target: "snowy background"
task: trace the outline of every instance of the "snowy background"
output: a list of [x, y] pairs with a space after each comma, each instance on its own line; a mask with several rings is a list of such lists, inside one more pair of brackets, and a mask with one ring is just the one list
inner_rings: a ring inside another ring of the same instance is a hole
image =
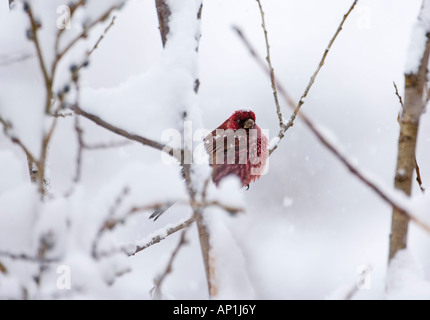
[[[355, 287], [363, 269], [370, 270], [365, 288], [356, 292], [355, 299], [408, 298], [430, 298], [430, 237], [414, 225], [410, 225], [409, 250], [400, 257], [389, 276], [386, 294], [388, 243], [392, 210], [344, 168], [297, 120], [271, 157], [268, 173], [240, 195], [246, 206], [246, 213], [233, 217], [215, 210], [214, 214], [224, 215], [215, 223], [221, 293], [220, 298], [295, 299], [340, 298]], [[263, 56], [265, 49], [260, 14], [255, 0], [213, 0], [204, 2], [197, 68], [184, 62], [193, 43], [176, 44], [177, 58], [163, 52], [153, 0], [129, 0], [122, 10], [116, 13], [115, 23], [91, 57], [89, 67], [81, 72], [81, 107], [86, 110], [97, 111], [107, 119], [158, 141], [163, 130], [177, 126], [178, 118], [153, 106], [170, 104], [178, 98], [192, 110], [193, 129], [217, 127], [238, 108], [250, 108], [256, 113], [258, 126], [270, 131], [269, 140], [277, 135], [278, 126], [270, 83], [232, 30], [232, 25], [239, 25]], [[108, 150], [86, 151], [83, 157], [82, 179], [78, 187], [73, 184], [77, 144], [72, 118], [60, 119], [50, 147], [48, 167], [51, 192], [56, 200], [41, 205], [29, 184], [25, 154], [4, 136], [0, 134], [0, 251], [33, 252], [32, 235], [54, 226], [58, 233], [70, 233], [55, 250], [66, 253], [60, 264], [70, 266], [72, 293], [56, 293], [61, 297], [150, 299], [154, 280], [164, 269], [179, 239], [178, 233], [130, 258], [116, 256], [96, 265], [85, 256], [85, 237], [93, 233], [126, 185], [131, 190], [122, 206], [150, 203], [156, 200], [186, 197], [176, 166], [164, 164], [158, 151], [135, 144]], [[312, 119], [337, 139], [339, 145], [358, 165], [388, 186], [393, 184], [399, 127], [396, 119], [400, 108], [393, 86], [394, 80], [402, 93], [404, 69], [411, 31], [422, 2], [417, 0], [361, 0], [348, 19], [303, 107]], [[300, 97], [350, 2], [342, 0], [271, 1], [262, 1], [271, 44], [272, 61], [277, 77], [296, 100]], [[0, 21], [8, 21], [10, 28], [2, 27], [0, 32], [0, 111], [18, 117], [16, 131], [36, 150], [40, 149], [37, 125], [44, 126], [38, 106], [28, 107], [33, 101], [39, 101], [43, 84], [35, 58], [11, 65], [1, 63], [14, 56], [34, 52], [31, 43], [25, 39], [26, 18], [17, 13], [12, 20], [6, 1], [0, 7]], [[187, 245], [182, 248], [162, 289], [164, 297], [170, 299], [204, 299], [208, 297], [204, 270], [196, 228], [191, 226]], [[134, 216], [115, 230], [103, 244], [107, 250], [112, 246], [142, 241], [154, 232], [189, 216], [192, 211], [178, 204], [155, 222], [148, 220], [148, 213]], [[13, 274], [0, 274], [0, 298], [19, 297], [23, 286], [35, 297], [52, 297], [58, 275], [54, 264], [45, 274], [43, 290], [32, 284], [26, 262], [6, 261]], [[427, 113], [422, 117], [416, 155], [424, 184], [430, 182], [430, 120]], [[163, 82], [163, 73], [179, 60], [201, 80], [198, 96], [179, 94], [193, 86], [193, 79], [176, 68], [172, 83]], [[82, 119], [87, 143], [113, 142], [123, 140]], [[111, 270], [128, 271], [109, 286], [102, 285], [112, 277]], [[71, 228], [63, 222], [72, 214], [75, 222]], [[100, 26], [90, 38], [95, 40], [104, 31]], [[418, 185], [414, 183], [414, 196], [421, 197]], [[285, 102], [281, 101], [285, 114], [290, 115]], [[74, 194], [68, 198], [60, 197], [71, 190]], [[13, 234], [16, 227], [28, 233]], [[139, 112], [132, 106], [141, 103]], [[79, 50], [72, 58], [80, 59]], [[197, 26], [182, 26], [189, 30]]]

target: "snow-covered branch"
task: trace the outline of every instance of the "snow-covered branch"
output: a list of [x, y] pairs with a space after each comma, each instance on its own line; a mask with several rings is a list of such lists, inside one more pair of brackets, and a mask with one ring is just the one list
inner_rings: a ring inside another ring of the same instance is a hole
[[169, 236], [189, 226], [195, 221], [194, 217], [191, 218], [184, 221], [182, 220], [177, 223], [178, 224], [172, 225], [168, 225], [162, 229], [155, 232], [149, 235], [143, 239], [138, 241], [136, 244], [130, 245], [125, 245], [123, 251], [125, 251], [128, 255], [133, 256], [151, 246], [160, 242], [165, 239]]
[[[430, 55], [430, 1], [423, 0], [421, 10], [417, 21], [411, 35], [410, 46], [408, 53], [405, 74], [405, 90], [404, 101], [402, 105], [402, 110], [399, 118], [400, 130], [398, 142], [398, 152], [394, 183], [396, 189], [401, 190], [405, 195], [411, 196], [412, 188], [413, 173], [418, 167], [415, 153], [418, 133], [420, 118], [424, 111], [427, 103], [428, 64]], [[393, 207], [392, 222], [391, 228], [389, 258], [391, 260], [399, 250], [406, 248], [407, 244], [408, 224], [410, 220], [414, 221], [413, 217], [406, 215], [394, 205]]]

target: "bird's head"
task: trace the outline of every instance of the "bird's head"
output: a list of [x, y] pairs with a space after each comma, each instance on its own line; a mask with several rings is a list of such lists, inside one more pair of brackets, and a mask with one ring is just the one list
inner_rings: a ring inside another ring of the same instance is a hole
[[254, 112], [249, 110], [239, 110], [234, 112], [232, 116], [229, 118], [228, 129], [238, 130], [239, 129], [253, 129], [255, 126], [256, 117]]

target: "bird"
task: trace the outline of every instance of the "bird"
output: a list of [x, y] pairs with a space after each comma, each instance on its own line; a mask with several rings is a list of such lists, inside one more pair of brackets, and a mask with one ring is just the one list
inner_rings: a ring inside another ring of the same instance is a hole
[[256, 117], [254, 112], [250, 110], [237, 110], [226, 120], [218, 127], [204, 138], [205, 149], [209, 155], [209, 164], [213, 167], [212, 179], [216, 186], [219, 186], [221, 180], [227, 176], [234, 175], [240, 179], [242, 187], [249, 188], [249, 184], [259, 179], [263, 172], [268, 155], [268, 142], [267, 138], [256, 123]]
[[[205, 149], [209, 156], [209, 164], [212, 168], [212, 180], [217, 187], [224, 178], [232, 175], [238, 177], [242, 186], [248, 191], [250, 183], [254, 182], [259, 179], [263, 173], [269, 153], [268, 152], [268, 140], [256, 122], [256, 117], [253, 111], [244, 109], [237, 110], [219, 126], [206, 136], [203, 140]], [[156, 209], [149, 218], [156, 220], [174, 203], [171, 203], [161, 208]]]

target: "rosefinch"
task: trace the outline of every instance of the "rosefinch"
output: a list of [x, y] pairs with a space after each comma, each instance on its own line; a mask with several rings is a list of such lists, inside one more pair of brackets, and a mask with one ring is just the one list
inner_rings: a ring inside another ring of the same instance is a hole
[[213, 168], [212, 180], [218, 186], [220, 181], [225, 177], [232, 174], [240, 178], [242, 187], [246, 186], [248, 189], [250, 183], [258, 179], [262, 174], [268, 155], [268, 142], [267, 138], [255, 122], [256, 118], [253, 111], [240, 110], [233, 113], [233, 115], [217, 128], [205, 137], [204, 141], [206, 150], [209, 154], [210, 158], [210, 164]]
[[[205, 148], [209, 155], [209, 164], [213, 167], [212, 180], [217, 186], [224, 177], [231, 175], [235, 175], [240, 179], [242, 187], [249, 188], [249, 184], [259, 178], [263, 172], [268, 156], [268, 140], [256, 123], [256, 118], [253, 111], [243, 110], [238, 110], [216, 129], [204, 138], [204, 142]], [[173, 204], [170, 204], [162, 208], [155, 210], [150, 217], [155, 220]]]

